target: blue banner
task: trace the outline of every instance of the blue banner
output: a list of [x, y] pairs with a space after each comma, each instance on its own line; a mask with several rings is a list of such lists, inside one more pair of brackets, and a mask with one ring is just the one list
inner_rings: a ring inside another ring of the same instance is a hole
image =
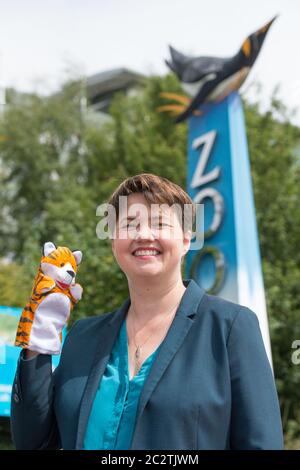
[[242, 103], [238, 92], [233, 92], [220, 103], [202, 105], [199, 109], [204, 113], [200, 116], [192, 116], [189, 121], [187, 189], [194, 202], [204, 205], [204, 247], [199, 250], [190, 250], [187, 255], [186, 275], [195, 279], [207, 292], [248, 307], [257, 314], [265, 346], [271, 365], [272, 360], [259, 246], [247, 142]]
[[[19, 308], [0, 306], [0, 416], [10, 416], [10, 410], [12, 386], [17, 366], [17, 362], [21, 351], [21, 348], [14, 346], [15, 337], [20, 316], [22, 312], [22, 308]], [[60, 356], [52, 356], [53, 371], [59, 362]], [[63, 331], [63, 341], [66, 335], [66, 328]]]

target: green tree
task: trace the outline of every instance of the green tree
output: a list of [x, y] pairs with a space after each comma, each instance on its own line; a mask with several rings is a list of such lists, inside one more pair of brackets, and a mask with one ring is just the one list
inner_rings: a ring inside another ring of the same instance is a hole
[[278, 89], [274, 89], [269, 108], [264, 114], [259, 111], [259, 103], [246, 104], [246, 118], [258, 227], [268, 310], [274, 369], [280, 401], [284, 429], [288, 445], [293, 446], [292, 440], [300, 437], [300, 393], [298, 385], [300, 377], [300, 367], [292, 363], [291, 356], [293, 351], [291, 347], [294, 340], [300, 338], [300, 257], [299, 252], [300, 234], [299, 229], [300, 219], [300, 177], [299, 154], [300, 129], [290, 123], [292, 115], [278, 98]]

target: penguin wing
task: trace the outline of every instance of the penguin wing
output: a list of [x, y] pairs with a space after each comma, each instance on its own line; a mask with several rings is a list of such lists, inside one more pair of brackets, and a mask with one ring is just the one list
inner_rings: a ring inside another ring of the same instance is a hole
[[214, 73], [218, 74], [223, 72], [224, 66], [227, 63], [228, 59], [215, 57], [206, 57], [205, 56], [201, 57], [195, 58], [189, 61], [186, 65], [183, 70], [181, 82], [192, 83], [198, 81], [210, 73]]
[[187, 108], [178, 116], [176, 117], [175, 122], [175, 123], [179, 123], [183, 121], [189, 117], [195, 109], [196, 109], [203, 103], [205, 99], [208, 95], [214, 88], [219, 80], [216, 77], [216, 79], [206, 82], [195, 97], [191, 102]]

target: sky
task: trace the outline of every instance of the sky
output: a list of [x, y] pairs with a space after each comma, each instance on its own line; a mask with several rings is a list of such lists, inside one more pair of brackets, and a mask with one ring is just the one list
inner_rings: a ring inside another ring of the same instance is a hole
[[[34, 91], [47, 94], [55, 91], [68, 76], [89, 75], [114, 68], [125, 67], [146, 75], [167, 73], [168, 69], [164, 62], [169, 56], [168, 44], [188, 55], [229, 57], [236, 53], [245, 38], [272, 18], [275, 14], [279, 15], [270, 29], [254, 67], [240, 91], [249, 100], [257, 99], [257, 91], [253, 84], [260, 81], [262, 88], [260, 99], [264, 107], [267, 103], [275, 86], [280, 85], [278, 95], [291, 110], [300, 107], [300, 62], [297, 47], [300, 43], [300, 0], [253, 0], [247, 2], [239, 0], [59, 0], [0, 0], [0, 84], [5, 87], [12, 86], [21, 91]], [[300, 127], [300, 110], [292, 120]]]

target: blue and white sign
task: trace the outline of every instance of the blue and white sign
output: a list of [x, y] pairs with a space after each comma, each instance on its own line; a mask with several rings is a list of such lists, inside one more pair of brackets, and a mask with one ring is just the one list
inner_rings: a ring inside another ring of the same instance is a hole
[[204, 111], [202, 116], [189, 118], [188, 159], [188, 167], [187, 184], [188, 192], [195, 202], [204, 204], [204, 216], [205, 224], [204, 247], [197, 251], [190, 250], [187, 255], [186, 275], [193, 278], [208, 292], [248, 307], [257, 314], [267, 354], [272, 366], [272, 360], [259, 246], [247, 143], [242, 103], [238, 92], [233, 92], [220, 103], [203, 105], [200, 110]]
[[[15, 337], [20, 316], [22, 312], [22, 308], [17, 308], [0, 306], [0, 416], [10, 416], [10, 410], [12, 386], [17, 366], [17, 362], [21, 351], [21, 348], [14, 346]], [[58, 365], [60, 356], [52, 356], [53, 369]], [[63, 331], [63, 341], [66, 335], [65, 328]]]

